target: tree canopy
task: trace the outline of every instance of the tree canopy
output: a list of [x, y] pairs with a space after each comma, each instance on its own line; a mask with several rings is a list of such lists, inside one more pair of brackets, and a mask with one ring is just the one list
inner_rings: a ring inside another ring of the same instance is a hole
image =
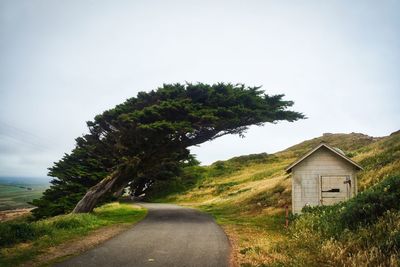
[[201, 83], [189, 84], [166, 84], [156, 90], [138, 93], [137, 97], [131, 98], [87, 122], [89, 133], [76, 139], [76, 145], [70, 154], [66, 155], [49, 169], [49, 175], [55, 178], [50, 188], [46, 190], [42, 198], [32, 202], [38, 207], [33, 211], [36, 217], [44, 217], [73, 211], [78, 212], [91, 211], [97, 204], [119, 195], [128, 184], [135, 194], [141, 193], [155, 181], [178, 175], [182, 163], [191, 158], [188, 147], [229, 134], [243, 135], [250, 125], [262, 125], [267, 122], [274, 123], [282, 120], [295, 121], [305, 117], [300, 113], [288, 110], [294, 102], [282, 100], [284, 95], [267, 95], [258, 87], [247, 87], [241, 84], [234, 85], [222, 83], [211, 85]]

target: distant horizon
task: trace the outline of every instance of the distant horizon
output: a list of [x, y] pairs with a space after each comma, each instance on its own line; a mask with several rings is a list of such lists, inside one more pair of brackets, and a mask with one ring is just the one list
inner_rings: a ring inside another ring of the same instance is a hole
[[36, 177], [28, 176], [0, 176], [0, 184], [3, 184], [9, 182], [22, 182], [20, 183], [24, 182], [19, 180], [25, 180], [25, 182], [29, 182], [35, 184], [44, 184], [45, 182], [49, 183], [54, 177], [44, 176], [40, 177], [34, 176]]
[[[237, 157], [255, 154], [267, 153], [268, 154], [274, 154], [285, 150], [291, 147], [306, 141], [316, 138], [321, 137], [325, 134], [361, 134], [369, 136], [373, 138], [378, 138], [390, 136], [393, 133], [400, 131], [400, 127], [398, 130], [392, 132], [387, 134], [388, 135], [377, 136], [373, 136], [365, 133], [359, 132], [351, 132], [347, 133], [343, 132], [325, 132], [321, 133], [321, 135], [313, 137], [309, 139], [306, 139], [297, 143], [289, 145], [289, 146], [283, 149], [277, 151], [271, 152], [266, 151], [257, 153], [252, 153], [239, 155], [228, 158], [222, 159], [218, 159], [213, 162], [210, 164], [204, 164], [200, 163], [201, 166], [208, 166], [218, 161], [226, 161]], [[48, 179], [50, 183], [50, 179], [54, 179], [57, 177], [45, 176], [16, 176], [4, 175], [0, 175], [0, 184], [2, 178], [18, 178], [25, 179], [23, 178], [42, 179]]]

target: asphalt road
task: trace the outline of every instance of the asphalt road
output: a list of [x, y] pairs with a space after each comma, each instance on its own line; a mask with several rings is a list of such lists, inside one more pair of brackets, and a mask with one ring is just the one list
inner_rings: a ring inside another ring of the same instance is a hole
[[69, 259], [55, 266], [80, 266], [84, 267], [121, 266], [148, 266], [157, 267], [182, 266], [193, 267], [197, 266], [222, 267], [228, 266], [230, 246], [227, 238], [224, 232], [215, 222], [211, 216], [192, 209], [182, 207], [170, 204], [152, 204], [146, 203], [141, 205], [148, 208], [149, 212], [146, 218], [127, 231], [124, 232], [96, 247], [78, 256]]

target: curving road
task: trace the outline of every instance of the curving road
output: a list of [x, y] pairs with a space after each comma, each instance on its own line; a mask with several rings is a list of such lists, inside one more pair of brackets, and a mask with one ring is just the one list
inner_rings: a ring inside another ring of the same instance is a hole
[[147, 217], [130, 229], [94, 248], [78, 256], [72, 258], [56, 265], [57, 266], [80, 266], [84, 267], [121, 266], [137, 266], [168, 267], [172, 266], [181, 267], [198, 267], [227, 267], [228, 265], [230, 247], [229, 242], [224, 232], [215, 222], [211, 216], [192, 209], [182, 207], [170, 204], [158, 204], [142, 203], [140, 204], [149, 210]]

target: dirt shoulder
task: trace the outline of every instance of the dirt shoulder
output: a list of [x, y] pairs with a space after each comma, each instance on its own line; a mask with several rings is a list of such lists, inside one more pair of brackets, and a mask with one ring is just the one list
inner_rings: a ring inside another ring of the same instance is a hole
[[66, 259], [72, 256], [80, 254], [94, 247], [119, 234], [132, 227], [132, 224], [124, 224], [120, 225], [114, 225], [103, 227], [94, 231], [86, 236], [76, 238], [67, 242], [47, 249], [32, 261], [24, 263], [22, 266], [26, 267], [31, 266], [48, 266], [55, 263]]
[[220, 225], [223, 229], [229, 240], [231, 248], [230, 252], [229, 265], [231, 267], [238, 267], [239, 265], [239, 258], [240, 252], [239, 254], [238, 237], [234, 230], [231, 226], [227, 225]]
[[12, 220], [22, 216], [29, 215], [31, 211], [34, 208], [23, 208], [21, 209], [16, 209], [10, 210], [0, 211], [0, 222], [2, 222]]

